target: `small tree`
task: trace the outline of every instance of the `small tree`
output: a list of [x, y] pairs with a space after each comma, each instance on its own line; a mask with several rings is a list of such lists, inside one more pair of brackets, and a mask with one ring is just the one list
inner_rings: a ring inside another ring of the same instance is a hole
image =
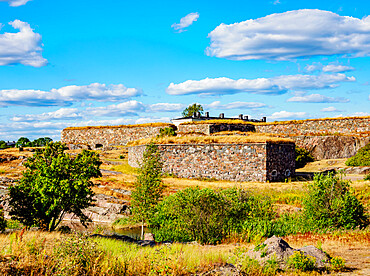
[[183, 110], [182, 115], [184, 117], [188, 117], [193, 116], [194, 113], [199, 112], [201, 114], [203, 114], [204, 111], [202, 105], [194, 103], [195, 104], [190, 105], [186, 108]]
[[296, 157], [296, 169], [301, 168], [303, 168], [307, 163], [315, 161], [313, 156], [311, 155], [309, 151], [303, 148], [297, 147], [295, 147]]
[[147, 146], [143, 156], [143, 160], [139, 169], [139, 174], [135, 183], [135, 187], [131, 197], [131, 202], [133, 213], [135, 218], [141, 221], [141, 239], [143, 239], [144, 233], [144, 223], [149, 221], [155, 211], [158, 202], [162, 199], [163, 193], [165, 187], [162, 181], [162, 168], [163, 164], [160, 158], [160, 153], [157, 146], [152, 143]]
[[326, 175], [322, 174], [315, 174], [313, 183], [308, 186], [308, 192], [303, 202], [305, 220], [312, 222], [316, 227], [321, 228], [331, 227], [351, 229], [357, 227], [357, 226], [364, 227], [369, 224], [365, 209], [362, 203], [358, 200], [350, 186], [348, 181], [344, 180], [330, 173]]
[[66, 213], [70, 213], [76, 215], [84, 225], [89, 220], [87, 216], [83, 214], [82, 209], [86, 208], [91, 205], [94, 192], [90, 188], [94, 185], [89, 178], [101, 176], [99, 168], [100, 163], [98, 154], [85, 150], [73, 158], [64, 151], [68, 148], [63, 144], [59, 142], [55, 143], [48, 143], [45, 148], [36, 150], [35, 154], [24, 164], [27, 169], [24, 173], [18, 184], [9, 187], [9, 193], [10, 197], [9, 204], [11, 208], [10, 215], [28, 227], [35, 225], [39, 226], [43, 230], [53, 231], [61, 221]]
[[16, 148], [23, 147], [31, 146], [31, 143], [29, 139], [25, 137], [20, 137], [16, 143], [16, 145], [14, 146], [18, 147]]

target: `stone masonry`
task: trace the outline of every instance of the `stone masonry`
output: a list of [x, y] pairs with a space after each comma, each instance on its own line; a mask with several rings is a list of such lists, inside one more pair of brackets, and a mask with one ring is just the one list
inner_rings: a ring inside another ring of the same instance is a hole
[[370, 117], [354, 117], [352, 118], [339, 118], [306, 120], [298, 121], [293, 121], [281, 123], [259, 123], [255, 125], [256, 132], [265, 133], [283, 134], [294, 135], [332, 135], [338, 134], [353, 135], [364, 134], [368, 136], [370, 135]]
[[[256, 181], [260, 182], [275, 181], [281, 181], [295, 174], [295, 156], [294, 143], [283, 143], [279, 144], [266, 142], [263, 143], [223, 144], [174, 144], [158, 145], [162, 161], [164, 162], [163, 171], [183, 178], [204, 178], [233, 181]], [[145, 145], [130, 147], [128, 152], [129, 166], [138, 167], [142, 159], [143, 153], [146, 147]]]
[[71, 128], [67, 128], [62, 131], [61, 137], [61, 141], [69, 145], [83, 145], [88, 146], [93, 149], [100, 147], [119, 146], [125, 145], [131, 141], [147, 138], [154, 137], [159, 134], [160, 128], [171, 127], [175, 126], [171, 124], [162, 124], [159, 126], [155, 126], [140, 125], [128, 126], [106, 127], [91, 127]]
[[214, 133], [226, 131], [232, 131], [251, 132], [255, 132], [255, 126], [252, 124], [236, 124], [216, 123], [218, 124], [211, 123], [209, 124], [204, 123], [200, 124], [180, 124], [178, 127], [178, 131], [182, 133], [202, 133], [206, 135], [210, 135]]

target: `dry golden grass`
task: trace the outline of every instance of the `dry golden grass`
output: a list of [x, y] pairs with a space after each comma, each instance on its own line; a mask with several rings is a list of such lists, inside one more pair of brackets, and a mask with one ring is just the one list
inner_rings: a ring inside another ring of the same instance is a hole
[[109, 128], [107, 129], [114, 128], [127, 128], [146, 127], [174, 127], [174, 125], [169, 123], [145, 123], [147, 124], [142, 124], [126, 125], [108, 126], [92, 126], [74, 127], [70, 127], [63, 129], [66, 130], [73, 130], [92, 129], [104, 129]]
[[331, 167], [343, 168], [347, 168], [349, 167], [345, 165], [346, 158], [342, 158], [344, 159], [329, 159], [321, 160], [313, 162], [308, 163], [304, 168], [297, 169], [296, 171], [299, 172], [318, 172], [323, 171]]
[[127, 146], [132, 146], [143, 145], [148, 144], [152, 142], [156, 144], [209, 144], [213, 143], [226, 144], [233, 144], [256, 143], [294, 143], [293, 140], [286, 138], [281, 138], [269, 136], [263, 134], [255, 133], [251, 133], [247, 136], [226, 136], [194, 136], [172, 137], [161, 137], [153, 139], [149, 138], [130, 142]]

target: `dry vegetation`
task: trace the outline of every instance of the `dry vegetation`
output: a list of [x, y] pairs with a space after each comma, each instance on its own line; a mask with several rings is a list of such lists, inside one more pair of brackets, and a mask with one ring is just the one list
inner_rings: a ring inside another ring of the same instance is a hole
[[148, 138], [135, 141], [129, 143], [128, 146], [144, 145], [153, 142], [156, 144], [207, 144], [216, 143], [223, 144], [221, 143], [230, 144], [258, 143], [293, 143], [292, 139], [284, 138], [280, 138], [266, 135], [257, 133], [252, 133], [252, 132], [245, 136], [237, 136], [239, 135], [230, 136], [226, 135], [222, 136], [194, 136], [172, 137], [159, 137], [154, 139]]
[[[176, 244], [172, 246], [160, 246], [152, 248], [142, 248], [135, 245], [104, 239], [95, 239], [99, 254], [91, 256], [85, 268], [81, 268], [81, 263], [56, 254], [59, 241], [69, 238], [59, 233], [32, 232], [18, 233], [0, 235], [0, 275], [55, 275], [55, 270], [59, 271], [58, 275], [81, 275], [81, 269], [88, 271], [87, 275], [124, 275], [121, 269], [126, 269], [126, 275], [170, 274], [179, 275], [204, 272], [226, 264], [239, 248], [245, 250], [251, 248], [253, 244], [234, 244], [238, 241], [229, 240], [226, 244], [216, 246], [208, 246]], [[329, 234], [316, 234], [292, 235], [285, 238], [292, 247], [297, 248], [306, 245], [313, 245], [321, 248], [332, 256], [342, 256], [346, 261], [348, 269], [339, 275], [370, 275], [370, 264], [368, 260], [370, 244], [370, 229], [362, 231], [357, 230], [333, 232]], [[234, 182], [227, 181], [195, 180], [166, 177], [163, 180], [167, 187], [166, 195], [171, 194], [188, 187], [194, 187], [223, 189], [237, 186], [250, 190], [255, 193], [270, 196], [278, 213], [289, 212], [296, 212], [297, 207], [301, 207], [300, 202], [305, 193], [306, 182], [298, 181], [292, 181], [280, 183]], [[127, 151], [124, 147], [117, 150], [100, 152], [103, 163], [102, 168], [108, 171], [103, 173], [103, 177], [93, 180], [100, 186], [93, 189], [96, 192], [118, 197], [125, 200], [130, 200], [129, 196], [114, 192], [113, 189], [132, 190], [136, 175], [136, 169], [131, 168], [127, 163]], [[325, 160], [314, 162], [299, 170], [309, 172], [323, 170], [328, 167], [344, 167], [345, 158], [335, 160]], [[17, 159], [13, 161], [0, 163], [1, 176], [16, 178], [20, 176], [24, 167], [18, 164], [22, 161]], [[370, 181], [353, 181], [352, 185], [360, 199], [369, 209], [370, 205]], [[14, 148], [0, 152], [0, 154], [12, 154], [16, 156], [30, 156], [33, 152], [26, 151], [20, 152]], [[263, 275], [257, 268], [248, 275]], [[288, 272], [280, 275], [297, 275], [297, 272]], [[74, 273], [66, 274], [72, 267], [77, 269]], [[300, 275], [319, 275], [316, 271]], [[115, 175], [109, 171], [120, 173]], [[75, 154], [79, 151], [70, 151]]]

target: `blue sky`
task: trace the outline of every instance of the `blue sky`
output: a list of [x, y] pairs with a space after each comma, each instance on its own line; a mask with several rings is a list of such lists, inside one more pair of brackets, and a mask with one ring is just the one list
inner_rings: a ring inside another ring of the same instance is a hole
[[0, 0], [0, 129], [0, 140], [16, 140], [23, 135], [32, 139], [45, 136], [58, 140], [62, 129], [69, 126], [130, 124], [169, 120], [178, 117], [186, 106], [195, 102], [200, 103], [214, 116], [222, 112], [229, 117], [245, 114], [257, 119], [266, 116], [268, 121], [343, 116], [370, 116], [370, 67], [370, 4], [361, 0], [343, 1], [264, 1], [134, 1], [100, 1]]

